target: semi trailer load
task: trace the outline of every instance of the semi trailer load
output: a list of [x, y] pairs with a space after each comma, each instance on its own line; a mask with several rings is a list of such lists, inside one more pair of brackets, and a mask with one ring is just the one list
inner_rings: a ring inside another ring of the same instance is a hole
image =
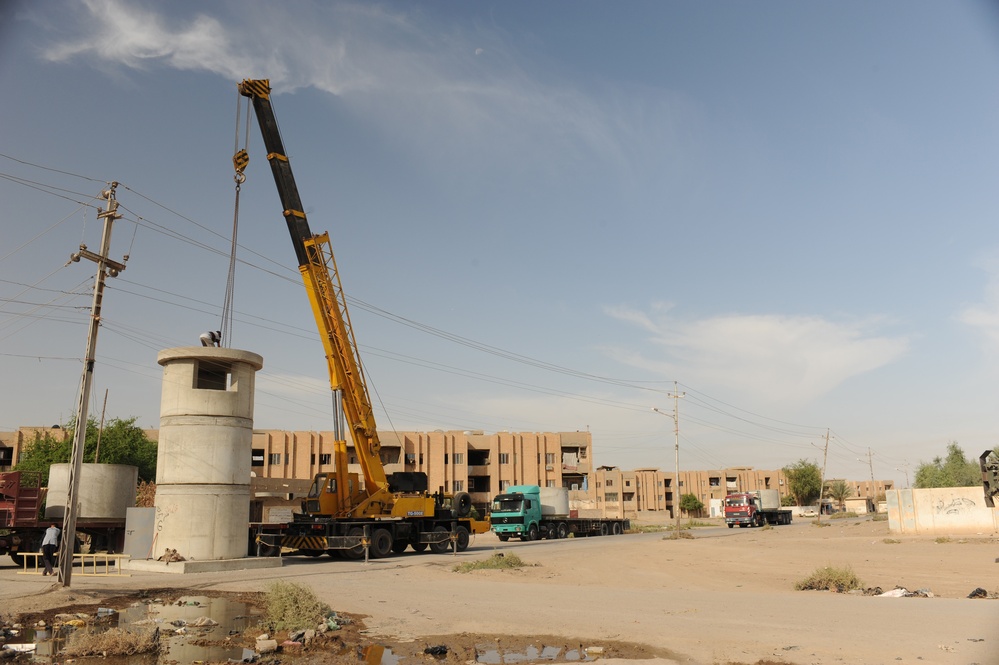
[[792, 519], [792, 510], [782, 508], [779, 491], [774, 489], [766, 489], [748, 492], [731, 494], [726, 497], [724, 502], [725, 520], [728, 527], [733, 528], [737, 524], [741, 527], [762, 526], [766, 524], [776, 525], [781, 524], [790, 524]]
[[576, 537], [610, 535], [619, 535], [630, 529], [630, 520], [622, 518], [582, 518], [569, 509], [568, 490], [564, 488], [542, 488], [537, 485], [509, 486], [505, 492], [496, 496], [492, 501], [489, 519], [493, 530], [501, 541], [507, 541], [512, 537], [517, 537], [524, 541], [547, 539], [561, 539], [572, 535]]

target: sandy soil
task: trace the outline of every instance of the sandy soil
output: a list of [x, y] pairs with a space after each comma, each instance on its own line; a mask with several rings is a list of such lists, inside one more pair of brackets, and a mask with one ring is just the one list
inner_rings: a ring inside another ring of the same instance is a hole
[[[501, 543], [491, 534], [477, 537], [468, 550], [458, 555], [409, 554], [365, 563], [330, 559], [287, 558], [282, 569], [179, 575], [134, 572], [128, 577], [74, 577], [72, 589], [59, 588], [45, 578], [21, 574], [7, 561], [0, 565], [0, 614], [30, 613], [153, 589], [229, 592], [263, 591], [276, 579], [308, 585], [337, 611], [365, 616], [366, 636], [399, 652], [408, 643], [416, 653], [429, 644], [454, 646], [449, 661], [460, 663], [475, 659], [468, 645], [509, 644], [517, 652], [525, 645], [605, 646], [605, 657], [643, 658], [662, 663], [922, 663], [999, 665], [999, 599], [967, 599], [977, 587], [999, 595], [999, 540], [994, 533], [942, 542], [930, 537], [892, 537], [886, 523], [860, 519], [823, 521], [830, 525], [818, 529], [809, 519], [770, 529], [694, 529], [694, 538], [674, 540], [652, 533], [575, 540]], [[850, 567], [867, 587], [925, 589], [934, 597], [891, 598], [794, 590], [794, 584], [823, 566]], [[455, 564], [488, 557], [495, 552], [514, 552], [531, 566], [519, 569], [455, 573]]]

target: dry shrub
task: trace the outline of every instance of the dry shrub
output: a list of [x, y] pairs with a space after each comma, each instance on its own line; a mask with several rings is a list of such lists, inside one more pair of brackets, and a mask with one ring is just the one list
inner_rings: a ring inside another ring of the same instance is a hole
[[863, 584], [849, 566], [842, 568], [827, 566], [818, 569], [807, 578], [796, 583], [794, 589], [799, 590], [821, 590], [836, 591], [841, 593], [856, 589], [863, 588]]
[[67, 656], [75, 657], [92, 656], [125, 656], [156, 652], [159, 647], [157, 630], [148, 630], [133, 632], [120, 628], [112, 628], [103, 631], [95, 632], [84, 630], [77, 630], [70, 634], [63, 652]]
[[527, 564], [515, 554], [495, 553], [490, 558], [483, 560], [469, 562], [457, 565], [453, 569], [454, 572], [465, 573], [475, 570], [490, 569], [512, 569], [526, 566]]
[[276, 582], [269, 587], [265, 600], [268, 621], [274, 630], [296, 630], [314, 628], [332, 614], [332, 609], [315, 595], [311, 589], [295, 583]]

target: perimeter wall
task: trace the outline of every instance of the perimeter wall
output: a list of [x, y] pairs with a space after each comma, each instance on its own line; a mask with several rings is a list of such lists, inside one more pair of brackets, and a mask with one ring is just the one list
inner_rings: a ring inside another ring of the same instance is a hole
[[887, 490], [886, 495], [890, 533], [906, 535], [991, 535], [999, 532], [999, 509], [987, 507], [982, 486], [971, 487]]

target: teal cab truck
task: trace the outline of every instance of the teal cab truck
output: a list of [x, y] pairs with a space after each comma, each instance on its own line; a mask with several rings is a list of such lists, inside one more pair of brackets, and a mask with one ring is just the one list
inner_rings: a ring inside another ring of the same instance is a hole
[[576, 537], [612, 535], [619, 535], [630, 529], [630, 520], [622, 518], [580, 518], [577, 512], [569, 509], [568, 490], [564, 488], [542, 488], [537, 485], [518, 485], [508, 487], [504, 493], [498, 495], [492, 500], [489, 518], [491, 527], [501, 541], [507, 541], [513, 536], [525, 542], [541, 539], [562, 539], [571, 536]]

